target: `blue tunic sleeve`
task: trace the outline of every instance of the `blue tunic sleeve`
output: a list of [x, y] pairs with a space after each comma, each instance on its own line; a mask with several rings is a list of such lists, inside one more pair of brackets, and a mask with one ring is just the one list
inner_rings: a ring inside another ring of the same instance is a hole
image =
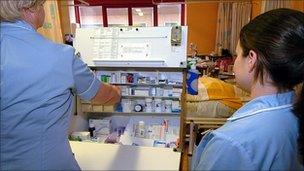
[[[247, 151], [242, 147], [242, 145], [232, 140], [226, 139], [222, 137], [214, 136], [208, 142], [204, 141], [200, 143], [206, 143], [198, 146], [197, 152], [201, 151], [201, 155], [196, 155], [200, 157], [194, 159], [194, 165], [192, 166], [192, 170], [251, 170], [255, 168], [252, 163], [249, 156]], [[204, 148], [202, 152], [200, 148]]]
[[73, 65], [73, 76], [75, 84], [75, 90], [77, 94], [81, 99], [86, 100], [90, 100], [95, 96], [98, 91], [101, 84], [102, 84], [95, 75], [83, 61], [79, 58], [75, 56], [74, 58]]

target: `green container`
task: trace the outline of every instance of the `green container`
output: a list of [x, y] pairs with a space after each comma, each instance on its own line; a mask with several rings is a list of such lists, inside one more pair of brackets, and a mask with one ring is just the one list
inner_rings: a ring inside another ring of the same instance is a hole
[[106, 75], [101, 75], [100, 78], [101, 81], [105, 83], [109, 83], [110, 81], [110, 76]]

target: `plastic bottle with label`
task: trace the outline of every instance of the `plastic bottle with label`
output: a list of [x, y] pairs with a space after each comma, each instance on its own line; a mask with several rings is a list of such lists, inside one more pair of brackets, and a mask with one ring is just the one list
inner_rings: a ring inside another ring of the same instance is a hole
[[110, 82], [111, 83], [117, 83], [117, 77], [115, 73], [111, 73]]
[[171, 113], [172, 111], [172, 100], [165, 100], [165, 113]]
[[129, 99], [122, 99], [121, 102], [122, 107], [122, 111], [127, 113], [131, 112], [132, 108], [132, 101]]
[[192, 69], [188, 70], [187, 77], [187, 82], [186, 80], [187, 86], [187, 93], [191, 95], [197, 95], [198, 93], [198, 84], [199, 72], [196, 68], [196, 66], [194, 63], [192, 66], [191, 64], [191, 68]]
[[90, 137], [93, 138], [95, 137], [95, 125], [92, 123], [89, 124], [89, 129]]
[[156, 113], [161, 113], [162, 111], [162, 99], [158, 98], [155, 98], [154, 102], [155, 101], [154, 105], [155, 104], [154, 106], [156, 107], [154, 108]]
[[145, 137], [145, 125], [144, 121], [139, 121], [138, 126], [138, 134], [139, 132], [138, 137], [143, 138]]
[[149, 112], [147, 113], [152, 112], [153, 112], [152, 107], [152, 102], [153, 102], [152, 98], [146, 98], [145, 101], [145, 112]]

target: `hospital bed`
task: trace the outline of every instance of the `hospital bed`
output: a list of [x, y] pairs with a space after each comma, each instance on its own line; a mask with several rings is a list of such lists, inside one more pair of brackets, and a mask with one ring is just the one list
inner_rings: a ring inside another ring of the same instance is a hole
[[186, 124], [188, 131], [186, 134], [185, 140], [189, 142], [188, 155], [192, 155], [192, 148], [195, 142], [200, 140], [197, 134], [212, 129], [210, 130], [216, 129], [223, 125], [230, 116], [239, 108], [245, 103], [250, 100], [249, 94], [239, 88], [235, 85], [228, 83], [218, 79], [204, 76], [201, 76], [198, 81], [198, 95], [191, 95], [187, 94], [186, 99], [187, 108], [186, 111]]

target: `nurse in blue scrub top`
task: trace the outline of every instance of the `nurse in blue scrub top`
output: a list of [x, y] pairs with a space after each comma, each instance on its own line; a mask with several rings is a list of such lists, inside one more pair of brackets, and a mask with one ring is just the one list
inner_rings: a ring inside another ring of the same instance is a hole
[[205, 135], [198, 146], [194, 154], [192, 161], [192, 170], [303, 170], [303, 158], [304, 132], [304, 88], [301, 88], [299, 93], [295, 93], [294, 87], [304, 82], [304, 13], [299, 11], [288, 9], [277, 9], [265, 13], [257, 17], [242, 28], [239, 37], [239, 42], [236, 49], [237, 55], [234, 66], [234, 70], [237, 84], [244, 89], [251, 93], [252, 100], [246, 104], [232, 115], [224, 125], [218, 129], [210, 132]]
[[45, 0], [0, 0], [1, 27], [1, 85], [1, 159], [0, 170], [78, 170], [80, 169], [72, 153], [68, 140], [68, 130], [74, 96], [75, 93], [82, 99], [105, 105], [110, 105], [114, 104], [120, 100], [120, 90], [116, 87], [101, 83], [90, 70], [87, 65], [74, 55], [75, 51], [71, 46], [55, 43], [38, 34], [36, 30], [43, 25], [45, 15], [43, 5]]

